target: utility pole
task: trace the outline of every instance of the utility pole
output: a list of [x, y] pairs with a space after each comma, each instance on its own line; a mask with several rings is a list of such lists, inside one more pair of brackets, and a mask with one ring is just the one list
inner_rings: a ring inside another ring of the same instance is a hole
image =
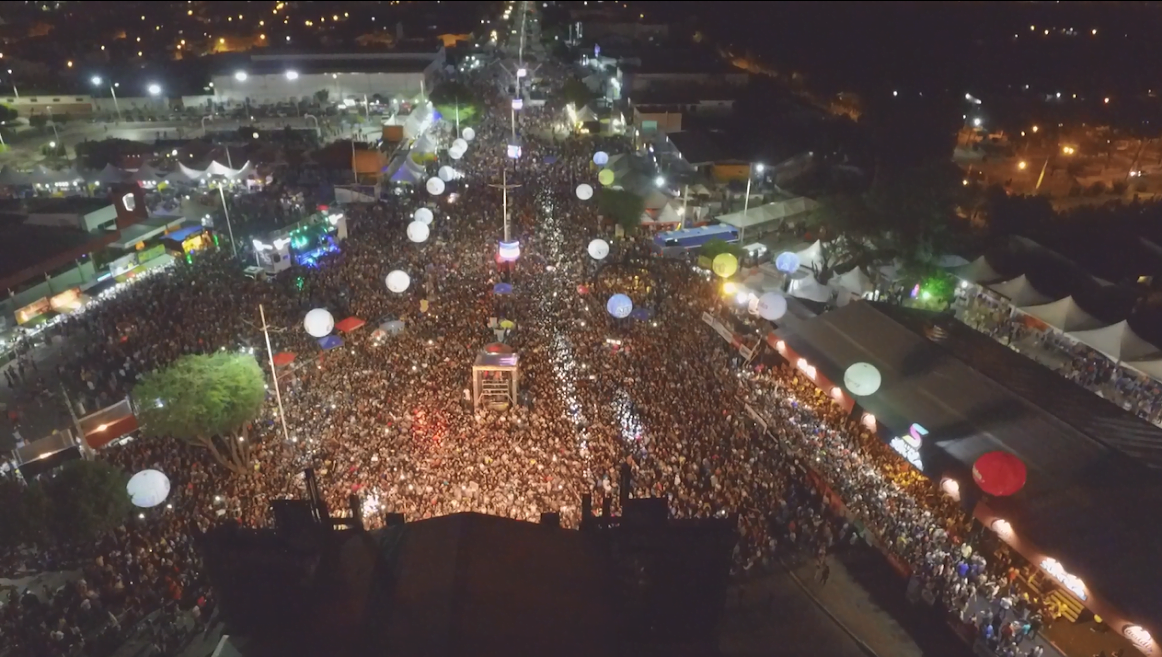
[[275, 390], [280, 422], [284, 436], [284, 440], [290, 442], [289, 434], [286, 424], [285, 415], [277, 373], [273, 357], [268, 327], [265, 317], [263, 304], [259, 304], [260, 315], [262, 322], [262, 329], [264, 336], [274, 386]]
[[489, 183], [489, 186], [502, 189], [503, 224], [504, 236], [504, 242], [511, 242], [510, 229], [509, 213], [507, 205], [507, 194], [509, 189], [514, 189], [522, 186], [518, 184], [509, 185], [507, 182], [507, 168], [502, 171], [502, 183], [498, 185]]
[[218, 185], [224, 213], [232, 247], [232, 255], [236, 260], [237, 254], [237, 246], [232, 229], [232, 225], [230, 219], [226, 199], [224, 193], [224, 182], [220, 181]]

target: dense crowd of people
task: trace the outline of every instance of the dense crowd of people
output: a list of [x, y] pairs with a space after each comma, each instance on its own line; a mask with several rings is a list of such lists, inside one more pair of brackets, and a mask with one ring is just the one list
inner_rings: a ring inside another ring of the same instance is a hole
[[967, 324], [1003, 343], [1020, 350], [1069, 379], [1148, 421], [1157, 424], [1162, 422], [1162, 385], [1153, 378], [1120, 363], [1017, 311], [1004, 299], [981, 290], [969, 291], [961, 289], [955, 306], [958, 316]]
[[[43, 599], [13, 599], [0, 612], [0, 630], [23, 655], [93, 655], [134, 635], [163, 655], [181, 648], [178, 617], [199, 616], [195, 630], [209, 621], [215, 603], [196, 554], [193, 536], [221, 521], [268, 525], [271, 500], [302, 496], [302, 469], [313, 466], [330, 509], [343, 509], [352, 493], [362, 498], [365, 523], [375, 528], [389, 511], [417, 519], [470, 510], [528, 520], [558, 510], [566, 526], [578, 525], [582, 495], [618, 497], [618, 469], [629, 463], [635, 495], [663, 497], [676, 517], [738, 516], [735, 573], [742, 575], [789, 556], [810, 555], [824, 563], [828, 551], [862, 533], [899, 556], [950, 609], [963, 610], [974, 600], [1004, 622], [1028, 621], [1011, 645], [1035, 631], [1032, 602], [1003, 603], [1012, 582], [1006, 563], [982, 559], [959, 509], [795, 371], [786, 365], [747, 367], [700, 319], [703, 312], [727, 313], [717, 287], [687, 261], [653, 257], [645, 239], [612, 240], [592, 201], [578, 201], [574, 189], [583, 181], [597, 186], [594, 151], [625, 152], [629, 143], [618, 137], [564, 136], [554, 126], [560, 108], [529, 109], [519, 114], [524, 153], [516, 162], [505, 157], [510, 110], [495, 78], [482, 76], [474, 84], [489, 108], [464, 159], [449, 163], [464, 175], [439, 197], [414, 188], [375, 204], [346, 207], [350, 235], [338, 252], [267, 281], [250, 279], [226, 252], [208, 252], [133, 286], [62, 326], [77, 354], [57, 372], [72, 395], [90, 410], [122, 399], [144, 374], [187, 354], [264, 348], [257, 307], [263, 303], [276, 351], [296, 353], [295, 362], [280, 375], [290, 441], [283, 439], [272, 398], [250, 435], [253, 446], [246, 468], [226, 468], [204, 449], [164, 438], [138, 438], [100, 453], [129, 472], [153, 467], [169, 475], [173, 487], [166, 504], [144, 512], [98, 543], [37, 556], [33, 569], [78, 567], [83, 576]], [[504, 342], [519, 355], [521, 395], [508, 409], [476, 408], [469, 396], [471, 364], [483, 347], [497, 339], [492, 320], [509, 320]], [[366, 320], [370, 326], [345, 336], [345, 346], [325, 353], [301, 328], [304, 314], [317, 307]], [[523, 253], [517, 264], [498, 264], [496, 254], [503, 223], [499, 180], [506, 167], [510, 218]], [[431, 237], [422, 245], [408, 241], [405, 228], [421, 205], [434, 212]], [[627, 293], [645, 313], [617, 320], [606, 311], [607, 297]], [[385, 274], [398, 268], [411, 274], [411, 289], [394, 295], [384, 285]], [[585, 252], [588, 241], [600, 236], [615, 242], [612, 255], [598, 263]], [[313, 202], [310, 189], [285, 186], [286, 210]], [[242, 199], [235, 206], [260, 215], [281, 200]], [[374, 340], [372, 330], [385, 321], [403, 321], [404, 331]], [[440, 123], [443, 144], [455, 136]], [[512, 294], [498, 293], [497, 283], [509, 283]]]

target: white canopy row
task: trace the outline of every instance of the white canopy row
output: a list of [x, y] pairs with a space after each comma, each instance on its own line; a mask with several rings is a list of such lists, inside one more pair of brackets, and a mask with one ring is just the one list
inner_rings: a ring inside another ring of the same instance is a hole
[[7, 166], [0, 170], [0, 185], [22, 186], [64, 184], [113, 184], [121, 182], [174, 182], [195, 183], [205, 179], [217, 177], [233, 180], [246, 179], [256, 170], [249, 161], [239, 169], [234, 169], [216, 162], [212, 162], [207, 168], [199, 171], [179, 163], [178, 169], [172, 172], [160, 171], [147, 163], [135, 171], [122, 170], [109, 164], [101, 171], [80, 172], [73, 168], [55, 170], [39, 165], [30, 172], [21, 172]]

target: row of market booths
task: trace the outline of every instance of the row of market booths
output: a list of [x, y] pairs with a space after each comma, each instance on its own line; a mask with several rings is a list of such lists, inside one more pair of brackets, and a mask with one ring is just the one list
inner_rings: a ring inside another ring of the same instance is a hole
[[[977, 290], [1004, 304], [1015, 317], [1035, 329], [1053, 332], [1103, 355], [1115, 364], [1132, 370], [1156, 381], [1162, 381], [1162, 349], [1136, 332], [1128, 321], [1135, 294], [1105, 281], [1080, 273], [1072, 265], [1044, 253], [1038, 259], [1035, 248], [1024, 252], [1028, 258], [1011, 254], [982, 255], [972, 262], [950, 270], [970, 290]], [[1001, 272], [1007, 265], [1010, 271], [1024, 271], [1018, 275], [1005, 276]], [[992, 260], [1002, 261], [995, 268]]]
[[227, 180], [240, 182], [257, 181], [257, 169], [252, 163], [246, 162], [241, 168], [235, 169], [217, 162], [212, 162], [204, 169], [195, 169], [179, 163], [173, 171], [165, 171], [146, 164], [133, 171], [122, 169], [109, 165], [98, 171], [80, 171], [72, 167], [56, 170], [40, 165], [26, 173], [6, 165], [0, 172], [0, 185], [15, 187], [26, 187], [59, 189], [87, 185], [112, 185], [127, 182], [137, 183], [146, 188], [154, 188], [164, 183], [194, 186], [216, 177]]
[[[779, 354], [925, 476], [1034, 567], [1020, 578], [1024, 591], [1055, 603], [1065, 616], [1044, 633], [1064, 655], [1088, 657], [1104, 649], [1109, 655], [1119, 648], [1157, 656], [1162, 649], [1150, 631], [1162, 631], [1162, 573], [1155, 561], [1162, 544], [1162, 526], [1149, 515], [1162, 503], [1162, 430], [1089, 392], [948, 315], [860, 300], [821, 315], [788, 313], [765, 341]], [[977, 485], [977, 459], [995, 451], [1016, 456], [1027, 468], [1023, 489], [1005, 498], [987, 494]], [[856, 363], [870, 364], [880, 372], [881, 384], [869, 394], [854, 395], [844, 374]]]

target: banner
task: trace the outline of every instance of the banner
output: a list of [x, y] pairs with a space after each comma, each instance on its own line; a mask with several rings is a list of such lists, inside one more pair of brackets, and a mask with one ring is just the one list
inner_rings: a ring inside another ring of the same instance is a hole
[[143, 264], [166, 253], [165, 246], [161, 244], [156, 245], [142, 250], [137, 253], [137, 262]]

